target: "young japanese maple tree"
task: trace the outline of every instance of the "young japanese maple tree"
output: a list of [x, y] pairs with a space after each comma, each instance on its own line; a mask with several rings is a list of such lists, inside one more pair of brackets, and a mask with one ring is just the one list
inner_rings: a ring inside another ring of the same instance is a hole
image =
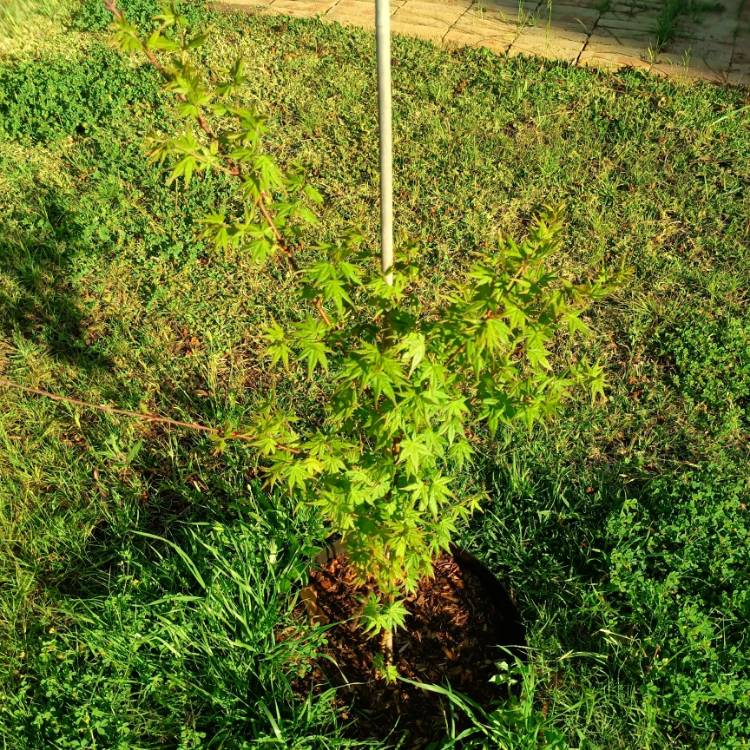
[[176, 95], [178, 111], [186, 120], [184, 131], [151, 140], [151, 157], [172, 167], [169, 179], [189, 181], [194, 174], [217, 169], [237, 177], [239, 211], [205, 216], [203, 236], [219, 251], [229, 246], [245, 249], [259, 263], [281, 256], [297, 281], [299, 319], [285, 326], [271, 321], [263, 334], [269, 365], [328, 379], [330, 397], [317, 424], [304, 423], [272, 401], [256, 414], [248, 428], [266, 483], [318, 508], [341, 543], [360, 581], [374, 583], [376, 592], [363, 601], [361, 626], [382, 638], [385, 661], [391, 659], [393, 630], [405, 624], [404, 596], [415, 590], [421, 578], [432, 575], [435, 556], [448, 549], [457, 526], [481, 505], [483, 494], [459, 494], [459, 474], [482, 448], [484, 439], [516, 421], [530, 426], [553, 412], [573, 388], [587, 388], [593, 397], [603, 394], [603, 368], [580, 357], [562, 362], [549, 354], [559, 340], [589, 332], [582, 316], [591, 303], [609, 292], [611, 284], [604, 276], [577, 282], [554, 270], [548, 260], [562, 247], [561, 215], [552, 210], [535, 221], [521, 242], [502, 237], [491, 250], [478, 251], [462, 279], [447, 286], [438, 297], [425, 301], [419, 292], [430, 269], [419, 246], [402, 247], [389, 285], [356, 231], [333, 243], [320, 243], [316, 259], [300, 268], [295, 253], [303, 224], [316, 222], [311, 207], [321, 196], [299, 174], [286, 172], [263, 147], [264, 118], [241, 102], [242, 66], [238, 61], [223, 80], [213, 80], [191, 57], [204, 38], [193, 34], [173, 6], [155, 18], [154, 32], [144, 39], [111, 3], [117, 42], [124, 51], [143, 53], [164, 75], [164, 88]]

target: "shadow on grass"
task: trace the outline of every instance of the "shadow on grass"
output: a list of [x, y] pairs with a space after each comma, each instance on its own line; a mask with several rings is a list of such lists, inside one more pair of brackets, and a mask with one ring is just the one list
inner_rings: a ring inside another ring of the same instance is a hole
[[0, 335], [10, 340], [19, 335], [35, 344], [44, 346], [53, 357], [72, 363], [87, 371], [111, 367], [108, 358], [96, 350], [87, 339], [85, 307], [74, 292], [70, 280], [75, 268], [75, 260], [83, 249], [80, 242], [82, 228], [60, 198], [50, 190], [43, 190], [37, 198], [32, 225], [16, 231], [6, 228], [0, 230], [0, 307]]
[[[621, 476], [623, 468], [617, 460], [584, 468], [562, 464], [543, 458], [544, 448], [531, 445], [519, 447], [517, 457], [515, 452], [496, 461], [488, 460], [482, 468], [480, 482], [490, 495], [482, 513], [477, 515], [463, 534], [467, 547], [510, 587], [526, 625], [533, 628], [549, 616], [550, 611], [579, 611], [586, 606], [587, 593], [605, 584], [609, 575], [607, 526], [608, 520], [619, 513], [626, 495]], [[576, 618], [570, 618], [569, 627], [557, 624], [558, 635], [568, 648], [594, 650], [599, 640], [589, 623], [581, 628]], [[638, 496], [646, 490], [635, 482], [628, 487], [628, 496]]]

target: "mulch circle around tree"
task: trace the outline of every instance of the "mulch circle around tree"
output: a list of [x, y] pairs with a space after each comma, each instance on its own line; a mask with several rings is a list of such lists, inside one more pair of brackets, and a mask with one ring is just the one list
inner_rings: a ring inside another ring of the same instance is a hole
[[[394, 642], [394, 660], [400, 675], [413, 681], [452, 687], [487, 709], [508, 697], [502, 688], [489, 681], [497, 673], [496, 662], [509, 659], [507, 648], [524, 646], [524, 634], [516, 608], [501, 583], [477, 559], [457, 549], [453, 554], [444, 554], [435, 563], [435, 578], [421, 581], [418, 591], [407, 599], [407, 628], [396, 631]], [[379, 639], [367, 637], [357, 625], [357, 616], [361, 599], [371, 588], [354, 586], [354, 575], [345, 558], [339, 555], [323, 561], [312, 571], [310, 584], [303, 593], [299, 617], [308, 617], [312, 611], [317, 622], [334, 624], [326, 633], [326, 644], [312, 671], [295, 685], [302, 696], [331, 684], [338, 686], [337, 699], [353, 737], [387, 739], [405, 748], [419, 748], [445, 735], [446, 717], [449, 713], [445, 697], [401, 681], [390, 684], [374, 675], [373, 660], [379, 653]], [[460, 716], [454, 712], [459, 725]]]

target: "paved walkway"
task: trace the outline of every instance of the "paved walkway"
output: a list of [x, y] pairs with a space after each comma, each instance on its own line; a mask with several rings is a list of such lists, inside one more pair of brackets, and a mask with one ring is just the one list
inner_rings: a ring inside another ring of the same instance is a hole
[[[501, 54], [524, 54], [564, 60], [578, 65], [605, 68], [633, 67], [680, 78], [709, 80], [750, 86], [750, 0], [721, 0], [722, 10], [700, 13], [696, 18], [686, 14], [677, 19], [674, 39], [658, 54], [653, 53], [658, 15], [667, 0], [534, 0], [392, 0], [392, 32], [424, 38], [446, 47], [465, 46], [485, 46]], [[374, 25], [374, 0], [220, 0], [219, 5], [254, 12], [309, 17], [372, 29]]]

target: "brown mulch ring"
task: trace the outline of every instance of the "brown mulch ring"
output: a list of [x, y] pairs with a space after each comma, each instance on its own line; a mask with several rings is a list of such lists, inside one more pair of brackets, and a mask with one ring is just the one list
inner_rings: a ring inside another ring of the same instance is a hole
[[[411, 616], [407, 620], [407, 629], [396, 631], [394, 642], [395, 663], [401, 676], [414, 681], [451, 687], [485, 707], [490, 707], [505, 697], [501, 688], [488, 681], [497, 673], [496, 663], [509, 655], [498, 646], [524, 646], [524, 636], [516, 608], [503, 587], [475, 558], [457, 550], [454, 555], [444, 554], [435, 562], [435, 579], [421, 581], [418, 591], [405, 602]], [[399, 681], [391, 685], [374, 675], [373, 658], [379, 651], [379, 639], [368, 638], [357, 626], [356, 616], [362, 596], [370, 590], [366, 587], [356, 588], [353, 583], [353, 573], [345, 558], [338, 556], [320, 564], [311, 574], [310, 587], [302, 594], [308, 611], [300, 604], [298, 615], [306, 618], [312, 609], [318, 622], [336, 624], [326, 632], [326, 646], [311, 672], [295, 686], [303, 696], [332, 684], [338, 687], [337, 698], [351, 735], [360, 739], [373, 738], [403, 741], [400, 747], [419, 748], [445, 735], [446, 717], [450, 711], [442, 695]]]

